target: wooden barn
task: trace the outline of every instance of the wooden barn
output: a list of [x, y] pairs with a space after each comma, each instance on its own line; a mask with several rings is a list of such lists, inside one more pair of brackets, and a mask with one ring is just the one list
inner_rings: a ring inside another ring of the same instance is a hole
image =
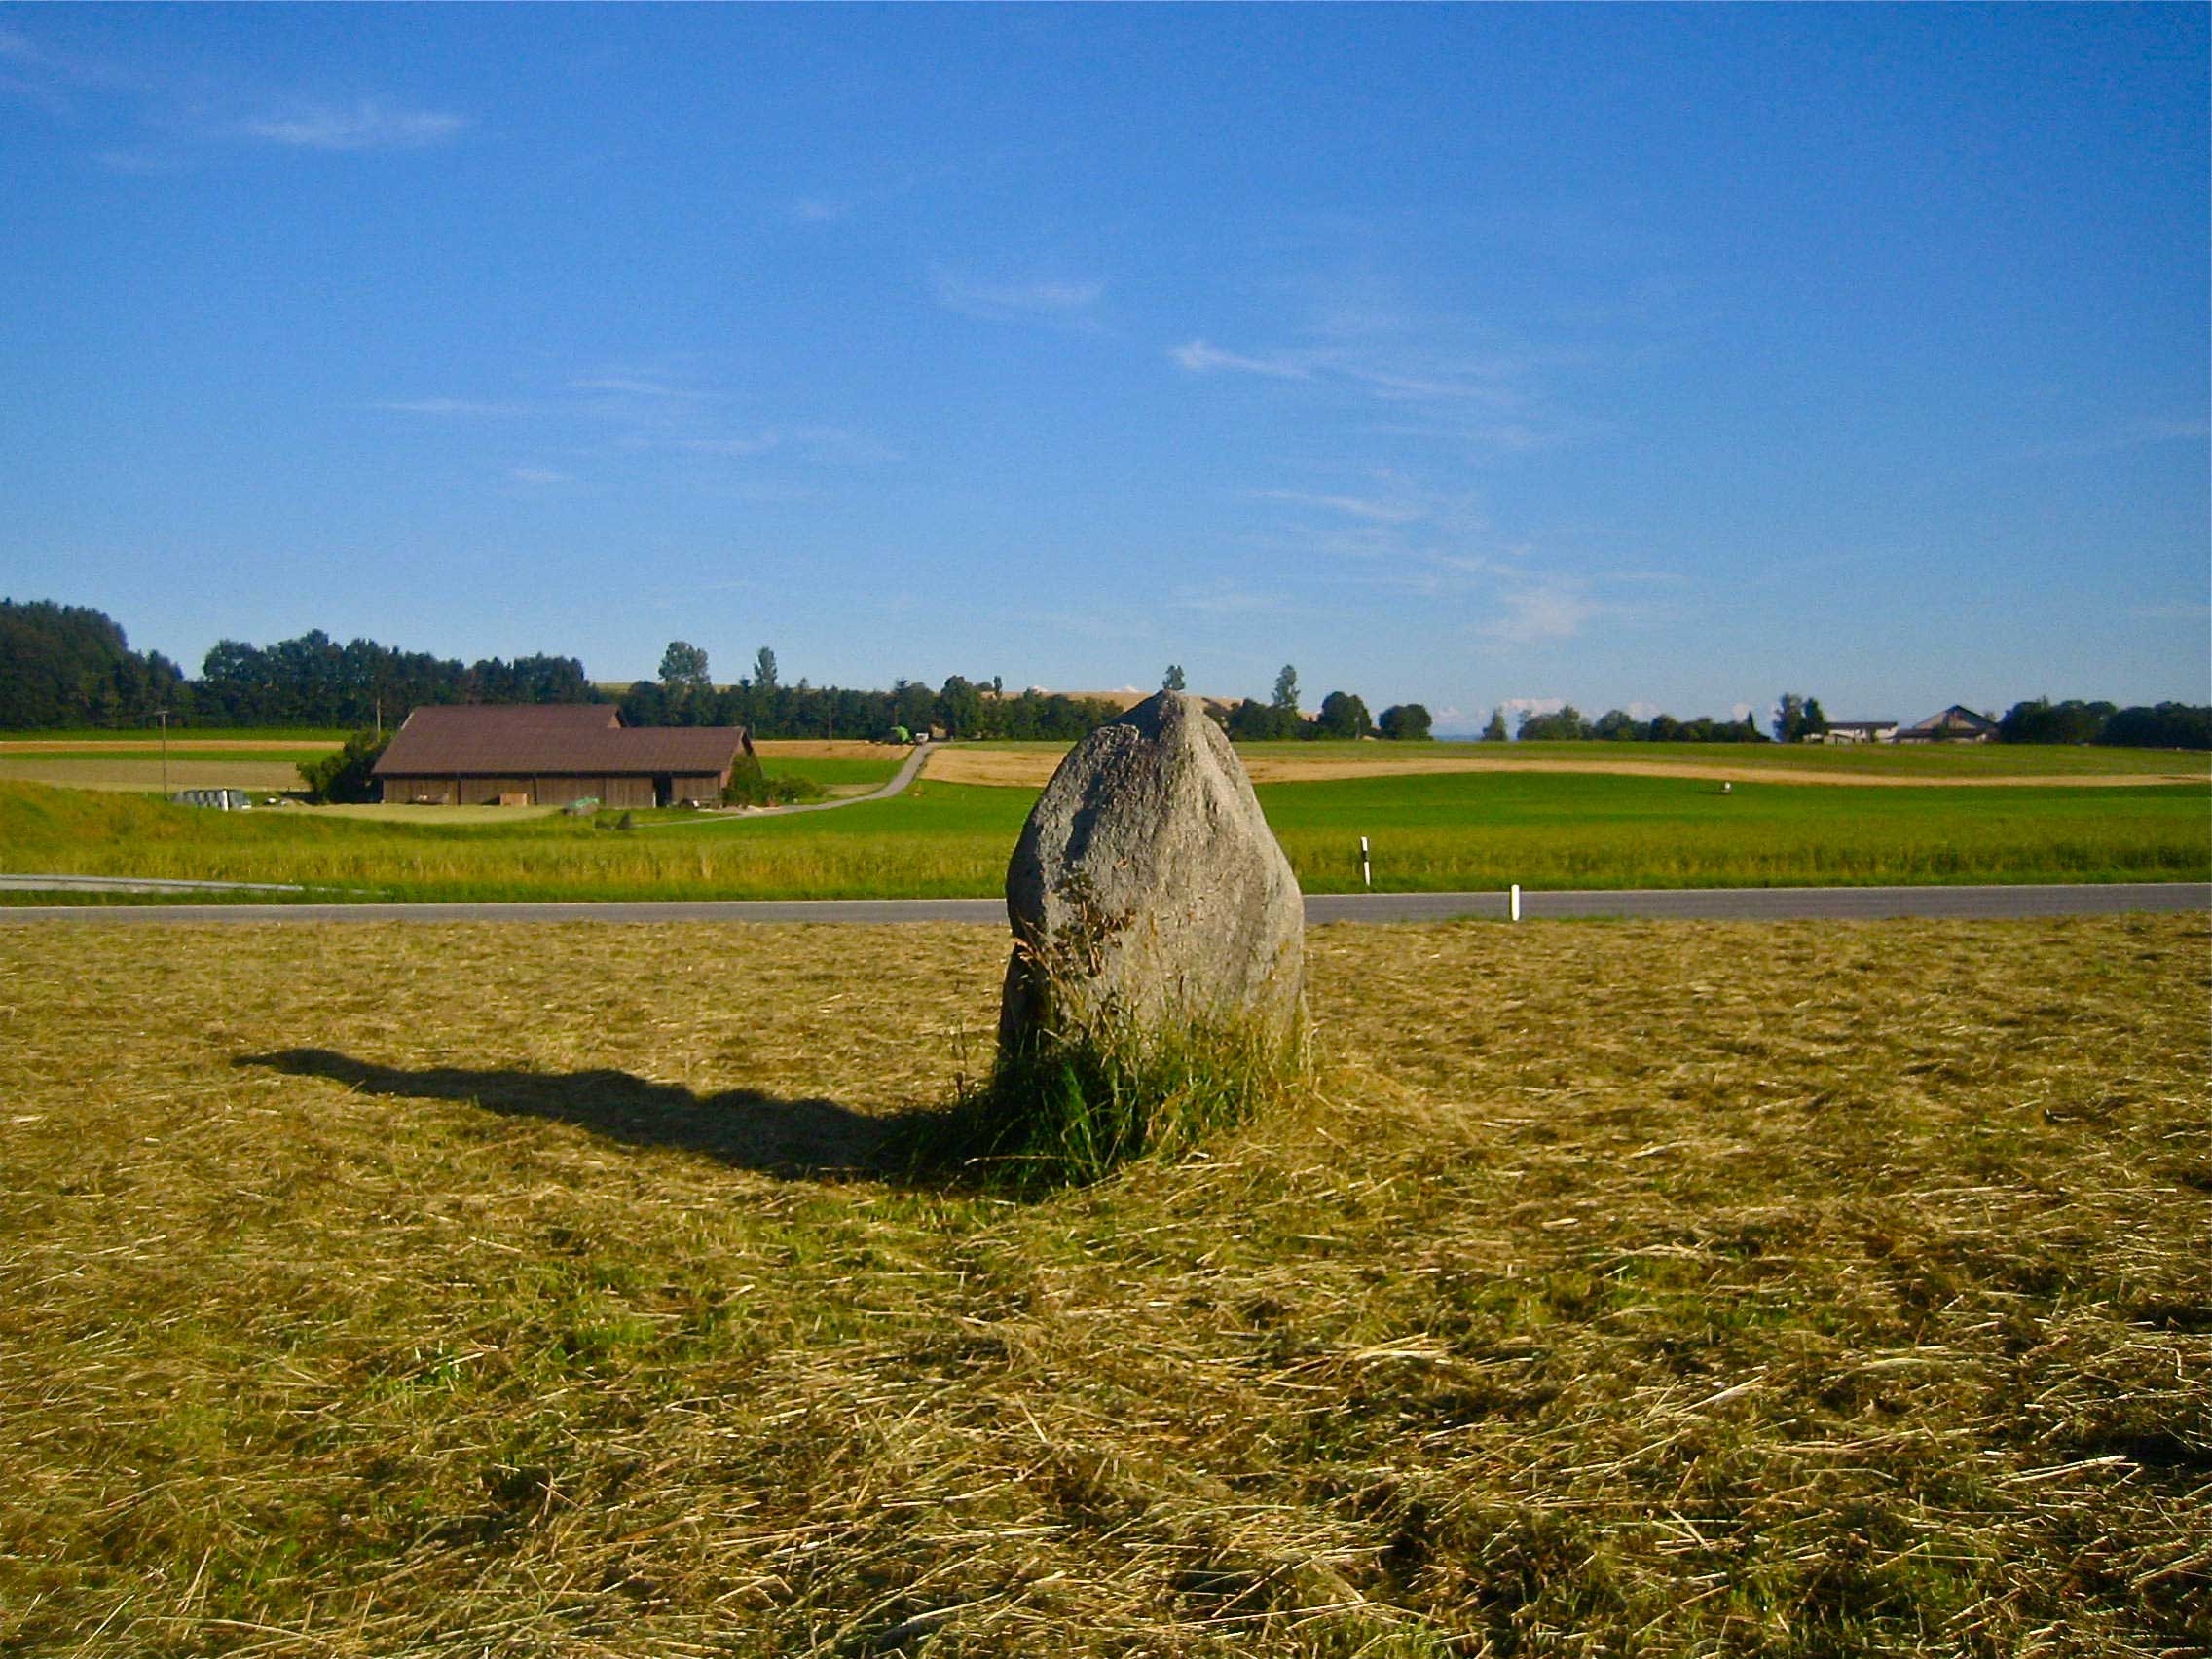
[[750, 736], [744, 727], [623, 728], [613, 705], [562, 704], [515, 706], [423, 706], [412, 711], [373, 768], [385, 802], [442, 804], [563, 804], [592, 796], [612, 807], [664, 806], [688, 800], [717, 802], [737, 765], [756, 765]]

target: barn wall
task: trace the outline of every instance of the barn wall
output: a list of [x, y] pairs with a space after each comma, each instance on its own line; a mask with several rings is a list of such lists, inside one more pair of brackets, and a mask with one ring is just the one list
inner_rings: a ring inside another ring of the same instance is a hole
[[[382, 799], [387, 803], [406, 803], [426, 796], [442, 804], [497, 804], [501, 794], [524, 793], [536, 805], [565, 805], [579, 798], [596, 797], [608, 808], [649, 808], [655, 804], [654, 774], [590, 776], [419, 777], [387, 776], [382, 780]], [[672, 777], [672, 799], [718, 800], [726, 775], [705, 774], [677, 774]]]
[[430, 797], [442, 804], [455, 804], [455, 780], [450, 778], [387, 776], [382, 780], [382, 800], [388, 804], [405, 804], [424, 795]]

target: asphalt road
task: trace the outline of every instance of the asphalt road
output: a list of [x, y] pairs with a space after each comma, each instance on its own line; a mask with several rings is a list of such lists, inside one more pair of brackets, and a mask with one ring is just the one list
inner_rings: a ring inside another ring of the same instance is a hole
[[[2113, 885], [1721, 889], [1523, 892], [1522, 919], [1872, 920], [1898, 918], [2011, 919], [2153, 911], [2212, 911], [2212, 883]], [[0, 907], [0, 923], [43, 921], [123, 924], [367, 922], [645, 923], [705, 922], [879, 924], [924, 922], [1005, 924], [1005, 904], [996, 899], [461, 903], [177, 903], [129, 906], [52, 905]], [[1416, 922], [1461, 918], [1507, 919], [1507, 894], [1476, 893], [1308, 895], [1307, 922]]]

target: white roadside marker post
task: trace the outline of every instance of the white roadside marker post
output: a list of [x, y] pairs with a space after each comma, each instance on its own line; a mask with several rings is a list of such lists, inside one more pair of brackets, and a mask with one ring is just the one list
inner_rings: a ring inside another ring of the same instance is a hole
[[1363, 834], [1360, 839], [1360, 851], [1363, 886], [1368, 889], [1372, 887], [1369, 843], [1369, 838]]
[[1512, 884], [1509, 891], [1509, 920], [1516, 923], [1521, 920], [1521, 887], [1517, 884]]

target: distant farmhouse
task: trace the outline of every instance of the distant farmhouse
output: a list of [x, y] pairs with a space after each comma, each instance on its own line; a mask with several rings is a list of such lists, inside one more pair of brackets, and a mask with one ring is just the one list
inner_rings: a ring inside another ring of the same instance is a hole
[[1895, 719], [1866, 721], [1828, 721], [1825, 732], [1815, 740], [1830, 744], [1875, 743], [1893, 741], [1899, 729]]
[[1901, 743], [1954, 742], [1987, 743], [1996, 741], [1999, 733], [1998, 722], [1962, 706], [1954, 705], [1934, 716], [1897, 730], [1891, 741]]
[[749, 733], [742, 727], [624, 728], [611, 704], [552, 704], [520, 706], [423, 706], [412, 711], [372, 770], [387, 803], [467, 804], [563, 804], [591, 796], [613, 808], [664, 806], [686, 800], [717, 802], [739, 763], [756, 765]]

